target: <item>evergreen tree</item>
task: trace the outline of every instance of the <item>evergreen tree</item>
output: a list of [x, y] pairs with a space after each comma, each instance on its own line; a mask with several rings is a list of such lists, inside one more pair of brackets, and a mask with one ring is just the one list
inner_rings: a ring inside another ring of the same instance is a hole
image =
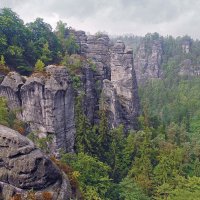
[[37, 61], [35, 65], [35, 72], [43, 72], [45, 68], [44, 69], [45, 65], [40, 59], [38, 60]]

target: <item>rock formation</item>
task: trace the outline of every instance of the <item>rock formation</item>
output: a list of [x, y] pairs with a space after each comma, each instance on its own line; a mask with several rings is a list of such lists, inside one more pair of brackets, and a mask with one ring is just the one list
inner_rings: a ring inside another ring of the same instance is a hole
[[[97, 110], [102, 109], [102, 105], [104, 105], [104, 109], [106, 109], [108, 115], [110, 127], [114, 128], [120, 124], [124, 125], [126, 129], [133, 129], [137, 127], [136, 119], [139, 114], [139, 101], [137, 83], [135, 75], [135, 71], [133, 67], [133, 54], [132, 49], [125, 49], [124, 42], [118, 41], [113, 45], [107, 35], [103, 34], [92, 36], [91, 35], [85, 38], [84, 32], [77, 31], [79, 32], [72, 32], [75, 36], [77, 42], [80, 46], [81, 50], [81, 54], [94, 63], [96, 67], [96, 71], [91, 71], [91, 69], [86, 68], [85, 73], [85, 95], [86, 93], [85, 102], [86, 114], [92, 123], [94, 122], [98, 122]], [[103, 102], [100, 109], [99, 104], [102, 99]]]
[[126, 129], [132, 129], [136, 128], [136, 120], [135, 120], [138, 115], [139, 111], [139, 100], [137, 90], [137, 82], [135, 77], [135, 73], [133, 67], [133, 54], [132, 49], [125, 49], [124, 43], [118, 40], [112, 48], [111, 53], [111, 80], [109, 81], [105, 79], [104, 84], [102, 95], [103, 101], [103, 105], [106, 110], [108, 110], [109, 116], [109, 121], [112, 128], [116, 127], [120, 124], [124, 125]]
[[6, 97], [8, 101], [8, 105], [10, 109], [20, 109], [20, 114], [23, 121], [27, 123], [29, 128], [29, 132], [36, 131], [40, 137], [44, 137], [49, 134], [52, 134], [54, 137], [54, 145], [52, 148], [53, 153], [61, 149], [68, 152], [73, 151], [74, 141], [75, 126], [74, 121], [74, 98], [72, 85], [67, 71], [66, 67], [47, 66], [45, 74], [38, 74], [28, 77], [23, 84], [22, 78], [18, 73], [12, 72], [6, 76], [0, 87], [0, 96]]
[[8, 100], [8, 104], [9, 108], [13, 110], [18, 109], [21, 107], [21, 104], [19, 96], [19, 92], [20, 88], [23, 84], [23, 82], [22, 78], [18, 73], [14, 72], [10, 72], [9, 75], [8, 75], [4, 78], [2, 83], [1, 84], [0, 96], [3, 96], [7, 98]]
[[0, 196], [5, 200], [10, 200], [13, 195], [17, 194], [21, 194], [22, 197], [27, 195], [27, 191], [34, 190], [36, 196], [41, 196], [43, 192], [48, 191], [51, 195], [53, 200], [65, 200], [70, 199], [71, 193], [71, 187], [67, 178], [62, 173], [54, 164], [51, 160], [50, 160], [38, 149], [34, 145], [31, 141], [17, 132], [4, 126], [0, 125]]
[[153, 42], [152, 46], [147, 48], [144, 42], [142, 42], [140, 46], [138, 51], [136, 53], [134, 60], [134, 67], [136, 72], [136, 76], [138, 81], [138, 83], [144, 83], [148, 80], [160, 78], [162, 75], [161, 67], [162, 61], [162, 55], [163, 53], [162, 48], [162, 44], [160, 40], [157, 40]]
[[200, 66], [198, 65], [193, 65], [191, 59], [187, 59], [183, 60], [180, 64], [180, 68], [178, 74], [181, 76], [200, 76]]
[[[82, 85], [81, 89], [84, 93], [83, 105], [83, 109], [91, 124], [99, 123], [99, 110], [102, 109], [100, 103], [102, 99], [108, 105], [106, 109], [108, 116], [110, 127], [114, 128], [123, 123], [126, 130], [137, 128], [137, 118], [139, 114], [139, 101], [137, 87], [137, 83], [133, 66], [133, 57], [132, 50], [125, 48], [125, 44], [119, 41], [113, 45], [110, 41], [107, 35], [86, 36], [83, 31], [72, 31], [77, 43], [80, 48], [80, 55], [88, 62], [83, 62], [81, 77]], [[36, 132], [41, 137], [53, 136], [53, 140], [51, 148], [51, 152], [58, 154], [61, 149], [65, 152], [73, 152], [75, 136], [75, 112], [74, 114], [75, 98], [80, 92], [74, 92], [73, 84], [66, 68], [62, 66], [47, 66], [44, 73], [34, 74], [29, 77], [22, 77], [18, 74], [14, 72], [9, 73], [0, 85], [0, 96], [5, 96], [8, 100], [8, 105], [10, 109], [20, 109], [19, 117], [28, 125], [28, 132]]]
[[187, 40], [182, 41], [182, 46], [181, 44], [182, 50], [182, 52], [186, 54], [188, 54], [190, 52], [191, 48], [191, 42], [188, 38]]

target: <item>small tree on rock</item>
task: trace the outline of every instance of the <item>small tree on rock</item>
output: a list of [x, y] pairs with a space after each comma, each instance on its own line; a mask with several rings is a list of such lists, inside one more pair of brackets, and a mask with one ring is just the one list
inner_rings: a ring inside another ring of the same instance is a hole
[[39, 59], [38, 59], [35, 65], [35, 70], [33, 71], [38, 72], [43, 72], [44, 70], [45, 64]]
[[9, 67], [7, 66], [3, 55], [1, 55], [0, 58], [0, 72], [5, 73], [3, 74], [8, 74], [10, 71]]

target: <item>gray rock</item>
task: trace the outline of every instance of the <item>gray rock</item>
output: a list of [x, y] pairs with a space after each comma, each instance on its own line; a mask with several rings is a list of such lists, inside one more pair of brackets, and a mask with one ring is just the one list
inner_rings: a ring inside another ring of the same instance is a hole
[[20, 117], [24, 122], [28, 124], [29, 132], [37, 132], [40, 137], [46, 137], [49, 133], [54, 137], [51, 150], [51, 153], [57, 154], [61, 149], [65, 152], [73, 152], [74, 140], [75, 129], [74, 118], [74, 94], [71, 81], [68, 73], [66, 67], [60, 66], [55, 66], [51, 65], [46, 67], [46, 71], [44, 75], [40, 74], [36, 74], [31, 76], [26, 79], [24, 84], [20, 75], [16, 73], [10, 73], [6, 76], [4, 80], [0, 86], [0, 96], [7, 98], [9, 107], [11, 109], [17, 109], [21, 110]]
[[99, 103], [103, 95], [106, 96], [106, 100], [109, 106], [108, 110], [110, 123], [111, 127], [115, 127], [122, 123], [126, 129], [136, 128], [136, 119], [139, 114], [139, 103], [137, 83], [133, 66], [133, 54], [131, 48], [126, 48], [123, 42], [119, 41], [115, 44], [111, 44], [108, 36], [103, 34], [92, 36], [86, 36], [84, 32], [71, 30], [71, 34], [73, 34], [77, 43], [80, 47], [80, 53], [84, 61], [83, 63], [81, 77], [83, 88], [75, 94], [72, 82], [65, 66], [47, 66], [43, 74], [34, 74], [29, 77], [23, 78], [16, 73], [11, 73], [6, 76], [0, 87], [0, 96], [7, 97], [10, 109], [16, 108], [20, 108], [21, 112], [21, 118], [28, 126], [28, 132], [37, 132], [39, 137], [46, 137], [49, 135], [53, 135], [53, 141], [50, 147], [51, 153], [58, 155], [60, 150], [67, 152], [73, 152], [75, 136], [75, 119], [74, 108], [76, 95], [84, 91], [83, 105], [83, 109], [91, 124], [99, 123], [98, 112], [101, 108]]
[[103, 82], [103, 88], [101, 98], [102, 100], [101, 109], [105, 110], [107, 114], [109, 124], [111, 128], [115, 128], [116, 127], [120, 124], [123, 123], [121, 115], [123, 111], [118, 98], [116, 90], [112, 82], [106, 79]]
[[26, 83], [22, 86], [21, 90], [22, 108], [22, 112], [23, 120], [29, 124], [31, 131], [37, 131], [43, 135], [44, 134], [53, 133], [55, 137], [55, 147], [54, 152], [61, 150], [61, 149], [65, 152], [73, 152], [75, 127], [74, 122], [74, 97], [72, 85], [67, 71], [66, 67], [59, 66], [59, 67], [50, 65], [52, 66], [47, 66], [46, 70], [47, 76], [45, 77], [31, 77], [27, 79]]
[[182, 50], [182, 52], [186, 54], [190, 53], [191, 49], [191, 40], [189, 39], [185, 39], [187, 40], [182, 41], [182, 46], [181, 44]]
[[6, 76], [5, 77], [0, 86], [0, 96], [4, 96], [8, 101], [8, 106], [13, 110], [20, 108], [21, 104], [19, 94], [20, 87], [24, 84], [23, 83], [21, 76], [17, 73], [15, 72], [11, 72]]
[[48, 158], [38, 149], [34, 145], [30, 140], [15, 131], [4, 126], [0, 125], [0, 191], [3, 195], [3, 199], [8, 200], [16, 193], [26, 194], [29, 190], [33, 189], [37, 194], [41, 194], [44, 191], [52, 192], [54, 200], [61, 200], [70, 199], [71, 193], [71, 188], [68, 180], [61, 172], [52, 162], [49, 158]]
[[103, 89], [102, 98], [105, 98], [105, 102], [107, 102], [107, 106], [106, 110], [108, 111], [109, 121], [112, 128], [119, 126], [121, 124], [123, 124], [126, 130], [134, 129], [138, 127], [136, 126], [137, 122], [137, 118], [139, 114], [139, 101], [137, 87], [137, 83], [133, 66], [133, 54], [131, 49], [126, 49], [125, 51], [125, 46], [123, 42], [117, 41], [111, 49], [111, 57], [110, 61], [111, 73], [111, 82], [104, 81], [104, 85]]
[[151, 47], [151, 52], [148, 52], [144, 42], [141, 44], [137, 52], [136, 53], [134, 60], [134, 66], [138, 83], [141, 84], [143, 84], [149, 80], [161, 78], [162, 76], [162, 72], [161, 68], [163, 51], [162, 48], [162, 44], [160, 40], [156, 40], [158, 41], [154, 41]]
[[187, 59], [183, 60], [180, 64], [180, 65], [178, 73], [181, 76], [196, 76], [196, 77], [200, 76], [200, 66], [198, 65], [193, 65], [191, 60], [190, 59]]

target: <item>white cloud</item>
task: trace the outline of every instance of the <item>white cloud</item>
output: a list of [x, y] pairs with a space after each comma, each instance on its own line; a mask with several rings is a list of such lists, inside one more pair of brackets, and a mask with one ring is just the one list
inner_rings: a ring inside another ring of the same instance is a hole
[[200, 31], [198, 31], [198, 24], [200, 24], [200, 1], [194, 0], [108, 0], [50, 0], [46, 1], [36, 0], [1, 0], [1, 4], [0, 7], [10, 7], [19, 14], [22, 19], [26, 22], [32, 21], [37, 17], [42, 17], [45, 21], [49, 23], [54, 27], [59, 19], [65, 21], [68, 25], [80, 30], [81, 29], [93, 33], [99, 31], [105, 31], [111, 34], [116, 34], [131, 33], [137, 35], [144, 35], [148, 32], [158, 32], [163, 35], [173, 35], [175, 36], [188, 34], [195, 38], [200, 38]]

